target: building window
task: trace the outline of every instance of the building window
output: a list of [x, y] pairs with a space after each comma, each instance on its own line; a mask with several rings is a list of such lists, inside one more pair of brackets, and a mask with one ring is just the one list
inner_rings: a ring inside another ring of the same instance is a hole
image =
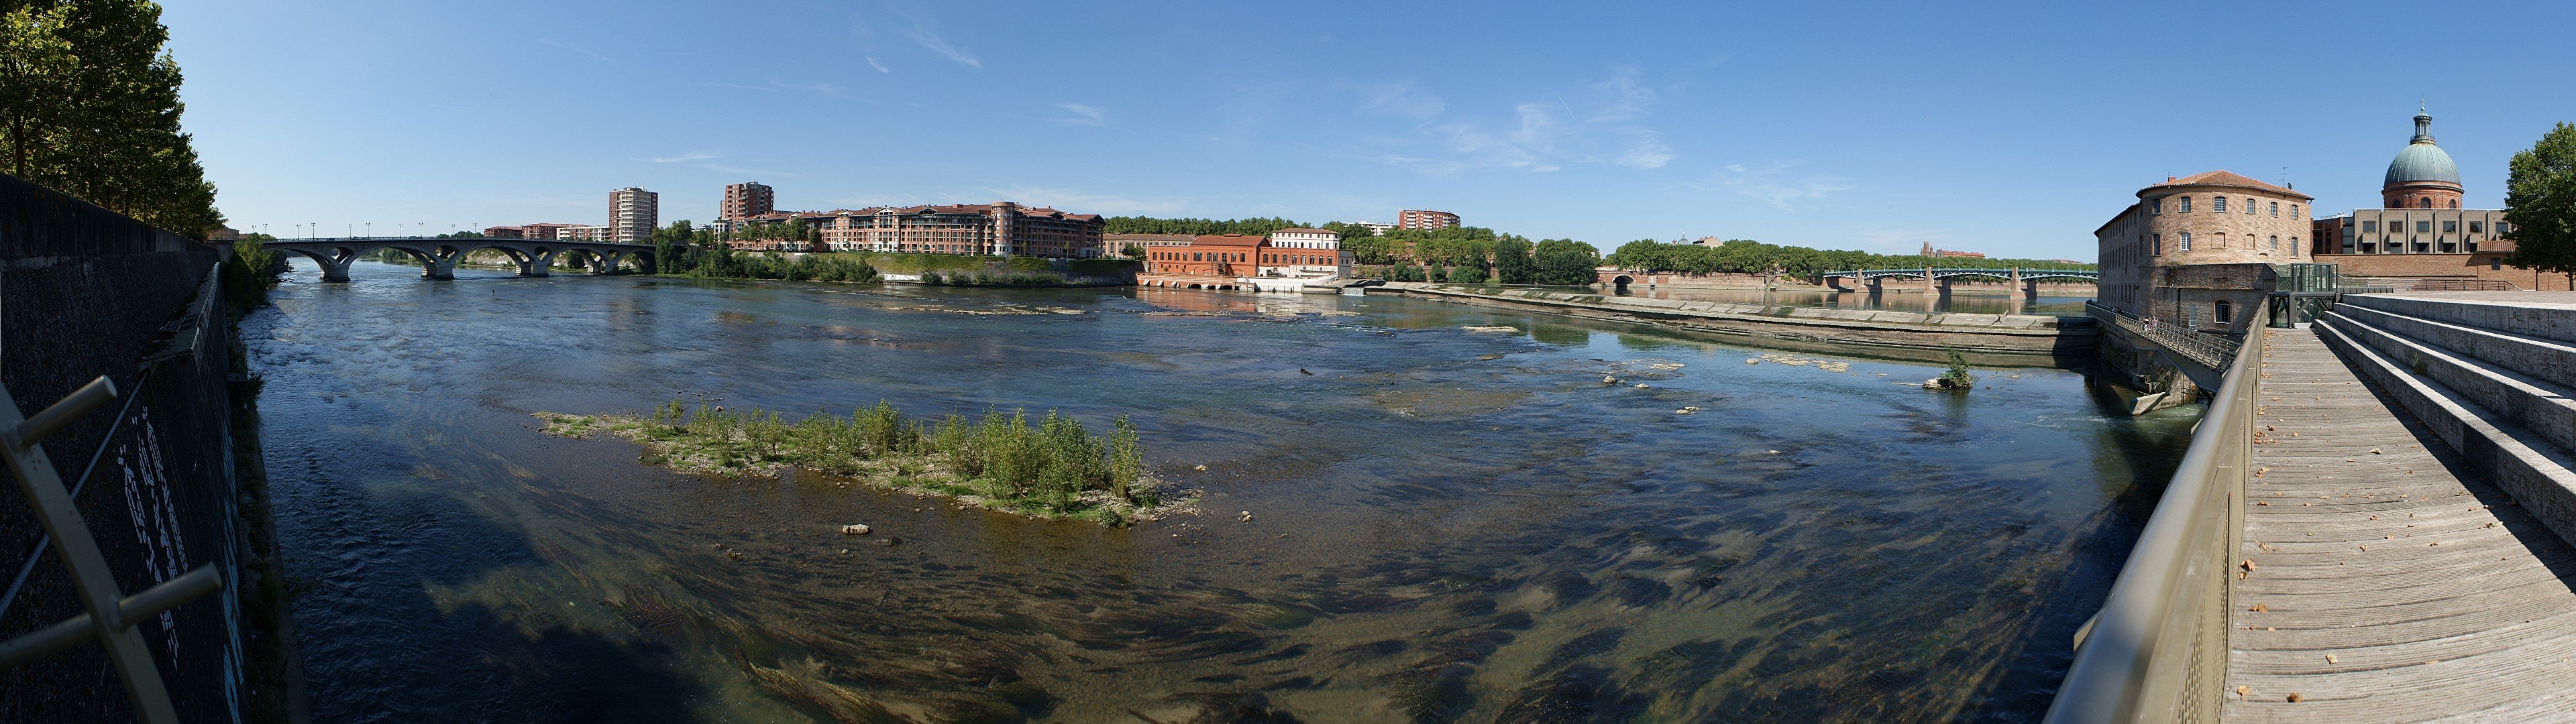
[[2449, 207], [2455, 209], [2460, 208], [2460, 200], [2455, 199], [2450, 202]]
[[2151, 256], [2161, 256], [2162, 252], [2161, 247], [2161, 234], [2151, 235]]
[[2191, 202], [2191, 198], [2187, 196], [2183, 196], [2178, 198], [2178, 213], [2189, 213], [2192, 211]]
[[2365, 233], [2378, 233], [2378, 222], [2374, 220], [2371, 221], [2363, 221], [2361, 224], [2362, 231]]
[[2473, 234], [2482, 233], [2483, 222], [2471, 221], [2469, 224], [2469, 232]]
[[2442, 222], [2444, 233], [2456, 233], [2458, 222], [2454, 220], [2446, 220]]
[[2271, 251], [2278, 251], [2280, 247], [2279, 237], [2275, 235], [2270, 237], [2269, 238], [2269, 246]]
[[2161, 214], [2161, 198], [2151, 199], [2149, 203], [2151, 214]]
[[2188, 232], [2183, 232], [2179, 234], [2178, 247], [2178, 251], [2186, 253], [2191, 250], [2192, 242], [2192, 235]]
[[2490, 271], [2500, 271], [2501, 267], [2500, 257], [2490, 259]]
[[2212, 213], [2227, 213], [2227, 199], [2223, 196], [2214, 196], [2212, 203]]
[[2278, 202], [2268, 202], [2268, 212], [2271, 217], [2279, 217], [2280, 205]]
[[2232, 314], [2231, 301], [2222, 299], [2214, 302], [2214, 320], [2220, 324], [2230, 324]]
[[2433, 208], [2433, 204], [2431, 198], [2421, 198], [2419, 201], [2419, 208], [2427, 208], [2425, 209]]
[[2430, 220], [2416, 221], [2416, 231], [2419, 233], [2431, 233], [2432, 229]]

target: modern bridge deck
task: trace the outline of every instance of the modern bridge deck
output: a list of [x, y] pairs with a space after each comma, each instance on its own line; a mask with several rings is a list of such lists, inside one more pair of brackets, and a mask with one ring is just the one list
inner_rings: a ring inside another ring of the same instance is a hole
[[2401, 412], [2306, 329], [2275, 329], [2270, 334], [2259, 395], [2258, 437], [2240, 559], [2255, 563], [2233, 591], [2225, 720], [2270, 722], [2491, 721], [2570, 721], [2576, 712], [2576, 550], [2493, 486], [2465, 469], [2460, 458], [2411, 415]]

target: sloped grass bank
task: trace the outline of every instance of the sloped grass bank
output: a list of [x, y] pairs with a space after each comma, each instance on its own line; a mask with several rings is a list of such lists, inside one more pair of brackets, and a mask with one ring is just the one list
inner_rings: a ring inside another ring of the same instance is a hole
[[1146, 472], [1137, 430], [1122, 415], [1106, 437], [1091, 434], [1079, 420], [1051, 411], [1033, 425], [1024, 412], [987, 411], [978, 421], [954, 414], [935, 421], [905, 416], [885, 402], [842, 416], [819, 412], [790, 422], [774, 411], [733, 411], [702, 405], [690, 410], [675, 400], [648, 414], [571, 415], [539, 412], [546, 433], [573, 438], [607, 432], [645, 445], [642, 461], [684, 472], [723, 476], [764, 475], [795, 467], [899, 490], [948, 496], [961, 503], [1038, 518], [1079, 518], [1116, 526], [1193, 511], [1196, 497], [1169, 488]]

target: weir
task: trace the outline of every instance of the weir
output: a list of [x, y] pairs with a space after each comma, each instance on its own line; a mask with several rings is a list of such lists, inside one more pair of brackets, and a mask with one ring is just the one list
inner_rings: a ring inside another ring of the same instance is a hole
[[[2099, 614], [2076, 636], [2076, 656], [2047, 719], [2052, 722], [2550, 720], [2576, 716], [2576, 701], [2564, 693], [2568, 658], [2576, 651], [2576, 480], [2576, 400], [2576, 298], [2538, 293], [2345, 295], [2309, 325], [2254, 328], [2217, 366], [2223, 374], [2199, 430]], [[2206, 358], [2206, 349], [2170, 349], [2176, 357]]]

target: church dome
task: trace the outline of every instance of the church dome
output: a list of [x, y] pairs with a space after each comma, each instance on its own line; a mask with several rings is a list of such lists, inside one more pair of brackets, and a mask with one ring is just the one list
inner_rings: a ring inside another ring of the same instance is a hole
[[2410, 144], [2395, 157], [2384, 175], [2384, 187], [2392, 187], [2404, 184], [2422, 182], [2439, 182], [2454, 185], [2461, 184], [2455, 161], [2436, 144], [2429, 130], [2430, 114], [2420, 113], [2415, 118], [2417, 131]]

